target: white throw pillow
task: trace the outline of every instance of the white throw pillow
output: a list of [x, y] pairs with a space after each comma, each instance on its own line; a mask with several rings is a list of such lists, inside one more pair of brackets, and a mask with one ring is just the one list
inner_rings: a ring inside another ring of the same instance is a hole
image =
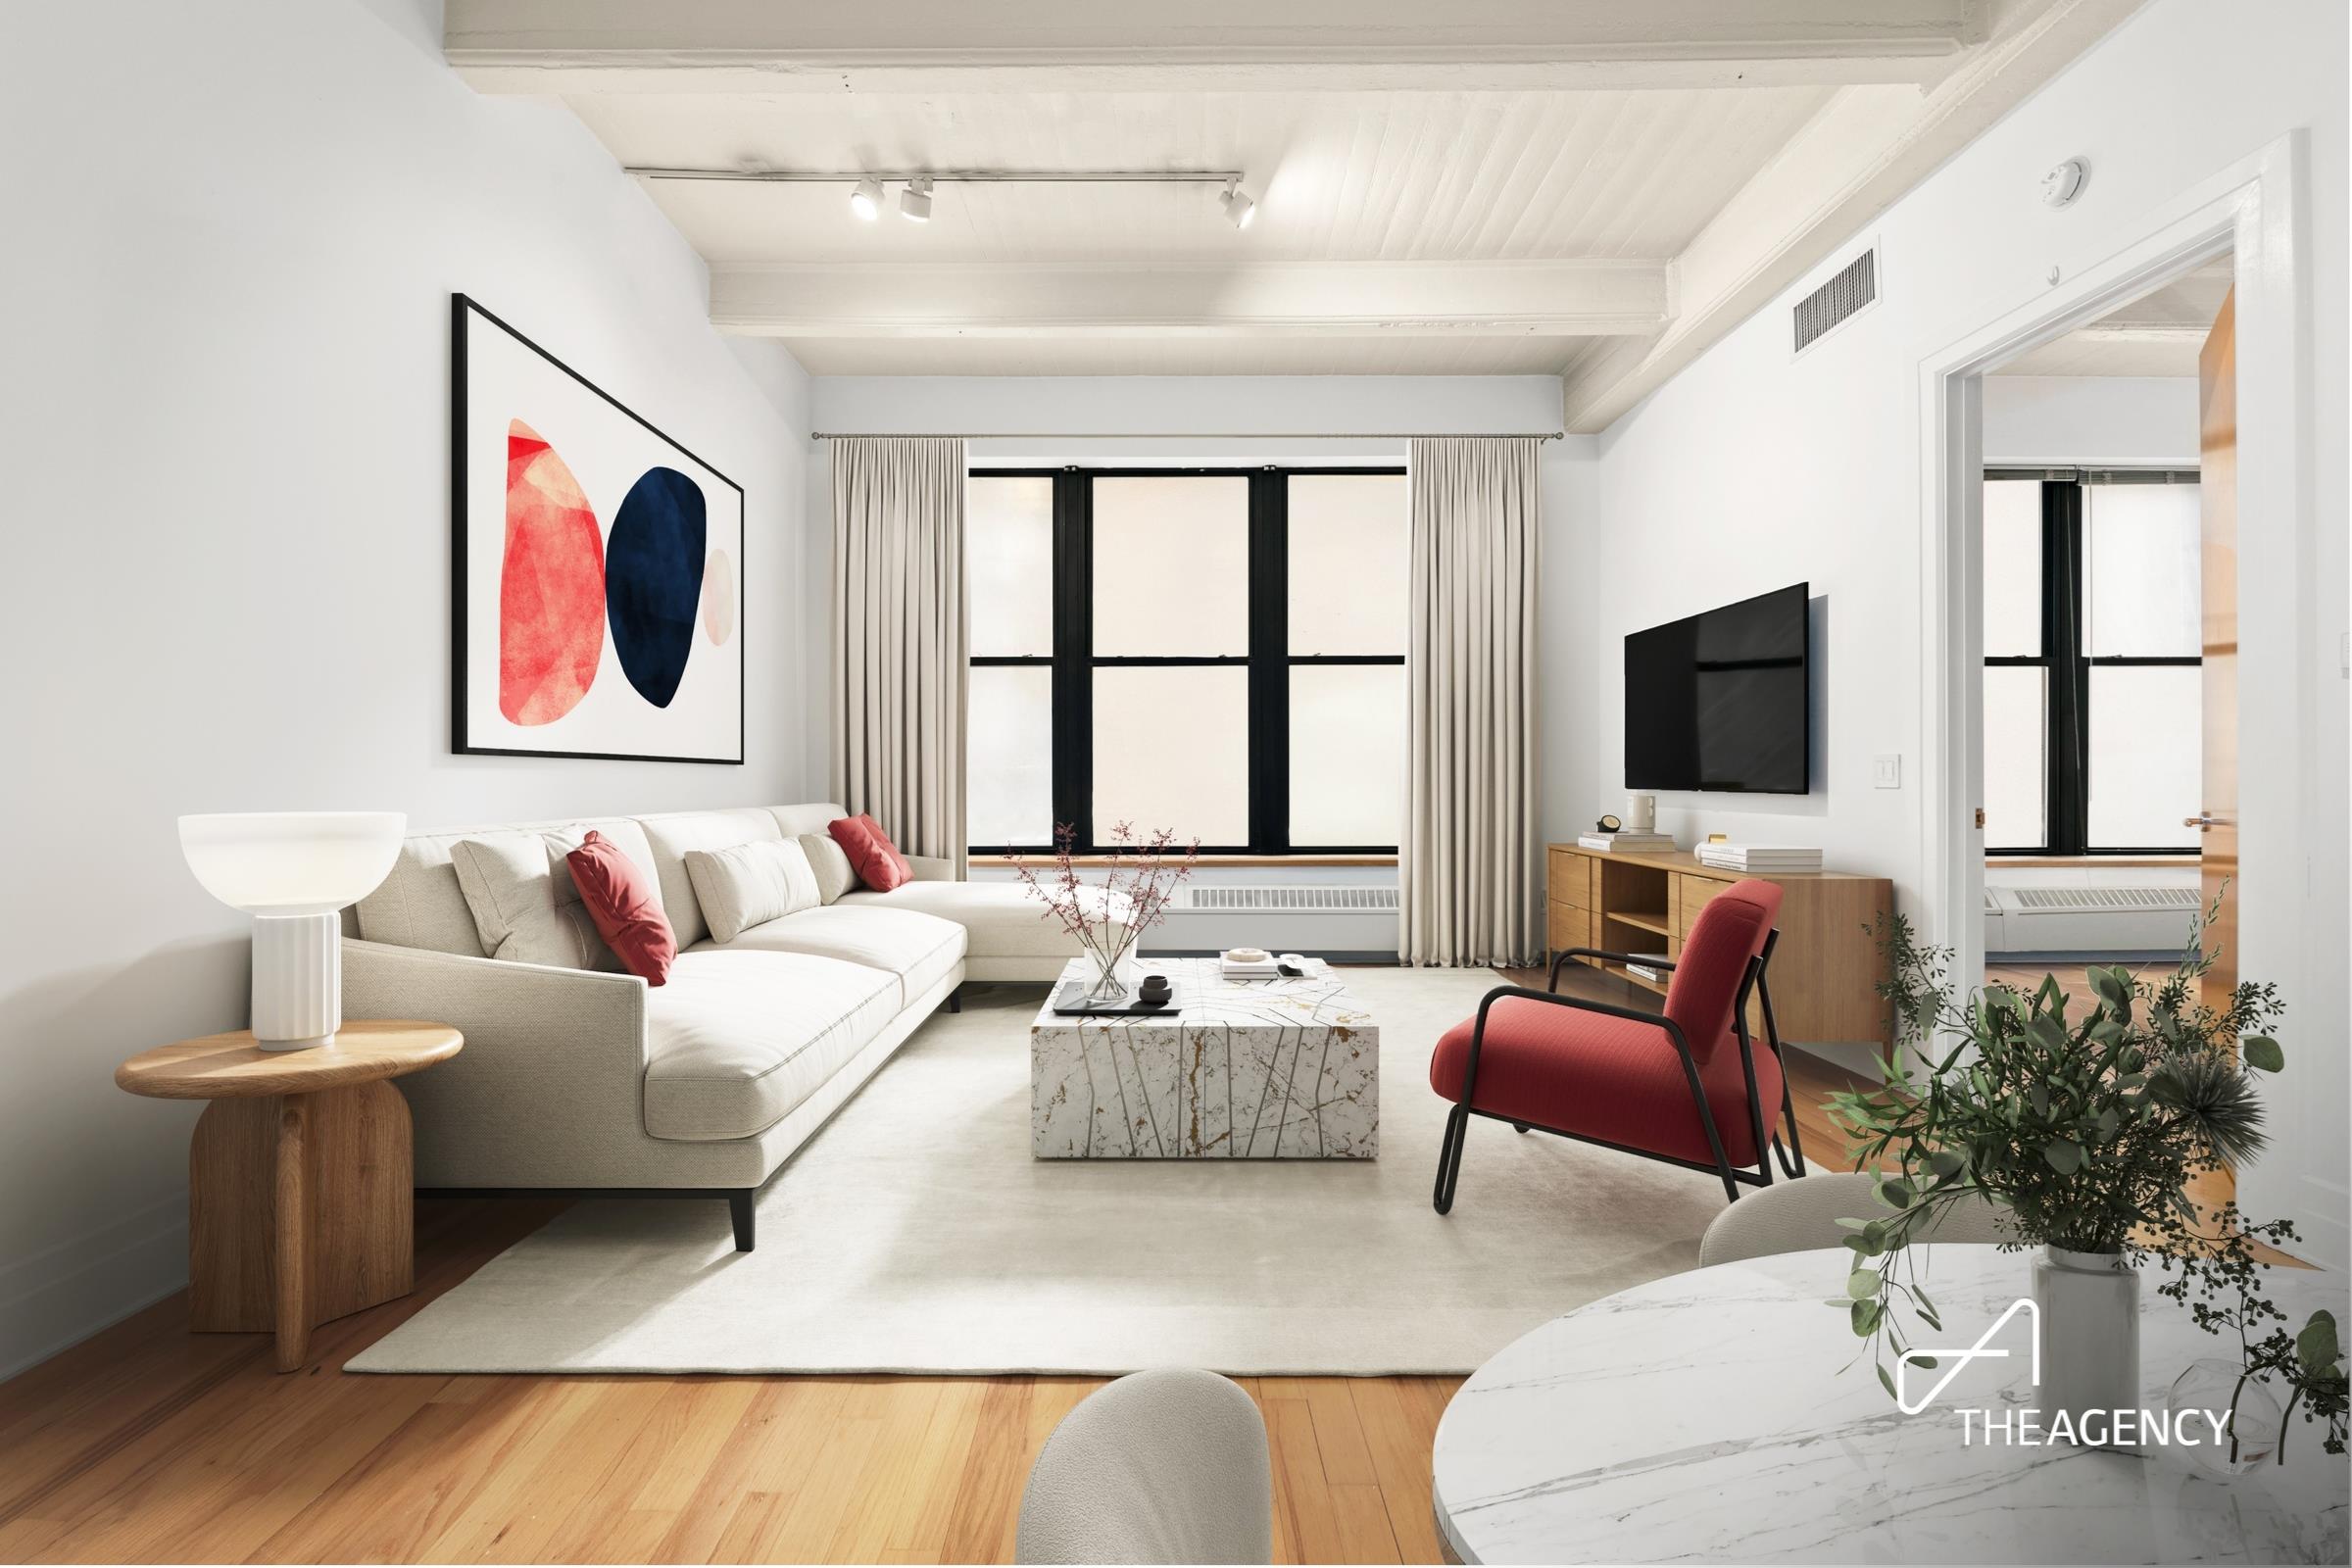
[[844, 894], [860, 884], [845, 851], [827, 832], [799, 835], [797, 841], [803, 849], [815, 875], [822, 904], [830, 906]]
[[498, 959], [565, 968], [620, 971], [625, 967], [604, 943], [577, 892], [564, 858], [585, 836], [584, 831], [570, 837], [516, 830], [462, 840], [451, 846], [451, 862], [476, 925], [484, 952]]
[[717, 851], [688, 850], [683, 860], [714, 941], [723, 944], [733, 941], [742, 931], [783, 916], [821, 906], [818, 881], [806, 852], [796, 840], [756, 841]]

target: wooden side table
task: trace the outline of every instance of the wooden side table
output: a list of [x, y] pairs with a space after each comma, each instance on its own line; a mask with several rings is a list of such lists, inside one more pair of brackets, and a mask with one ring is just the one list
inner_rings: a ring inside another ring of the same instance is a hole
[[195, 1128], [190, 1151], [190, 1317], [198, 1332], [275, 1332], [277, 1370], [293, 1371], [305, 1364], [312, 1327], [405, 1295], [413, 1288], [413, 1149], [408, 1102], [387, 1081], [449, 1058], [463, 1048], [460, 1031], [441, 1024], [407, 1020], [344, 1021], [333, 1045], [297, 1051], [262, 1052], [248, 1030], [183, 1041], [135, 1055], [115, 1072], [119, 1087], [151, 1098], [211, 1101]]

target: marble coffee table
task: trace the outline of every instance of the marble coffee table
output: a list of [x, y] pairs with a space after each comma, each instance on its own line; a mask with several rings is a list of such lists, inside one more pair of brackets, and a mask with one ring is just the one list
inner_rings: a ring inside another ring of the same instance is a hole
[[[1086, 1018], [1056, 1016], [1049, 994], [1032, 1026], [1032, 1153], [1038, 1158], [1375, 1159], [1379, 1152], [1378, 1026], [1325, 963], [1312, 959], [1303, 978], [1228, 983], [1213, 957], [1150, 960], [1144, 970], [1168, 974], [1180, 1008], [1175, 1013], [1131, 1017]], [[1080, 978], [1085, 960], [1073, 959], [1062, 979]]]

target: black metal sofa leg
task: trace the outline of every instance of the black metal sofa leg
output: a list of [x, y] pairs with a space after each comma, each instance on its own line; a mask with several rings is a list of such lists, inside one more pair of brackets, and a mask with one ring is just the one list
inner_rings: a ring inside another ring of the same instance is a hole
[[749, 1252], [755, 1250], [756, 1206], [757, 1189], [742, 1189], [729, 1192], [728, 1200], [736, 1249], [740, 1252]]

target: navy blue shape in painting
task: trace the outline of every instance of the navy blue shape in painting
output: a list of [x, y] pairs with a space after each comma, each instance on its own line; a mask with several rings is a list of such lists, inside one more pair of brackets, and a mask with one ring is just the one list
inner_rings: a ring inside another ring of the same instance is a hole
[[666, 709], [679, 687], [693, 645], [707, 553], [707, 504], [701, 488], [685, 473], [658, 466], [641, 474], [620, 505], [606, 545], [606, 601], [614, 652], [629, 682], [650, 704]]

